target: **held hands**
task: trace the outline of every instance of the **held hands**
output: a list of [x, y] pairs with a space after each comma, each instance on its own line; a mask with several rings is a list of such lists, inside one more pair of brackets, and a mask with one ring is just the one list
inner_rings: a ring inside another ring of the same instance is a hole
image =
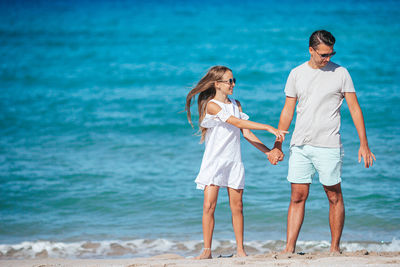
[[284, 156], [283, 152], [279, 149], [277, 148], [273, 148], [268, 154], [268, 159], [272, 165], [276, 165], [278, 162], [283, 160]]
[[[274, 147], [268, 154], [268, 159], [272, 165], [276, 165], [278, 162], [283, 160], [284, 159], [284, 155], [280, 148]], [[273, 127], [269, 127], [271, 128], [266, 130], [274, 134], [277, 138], [276, 137], [276, 142], [282, 143], [283, 142], [285, 138], [285, 134], [289, 133], [288, 131], [276, 129]]]
[[358, 154], [358, 161], [360, 164], [362, 157], [364, 160], [365, 169], [366, 168], [368, 168], [373, 165], [373, 160], [377, 161], [376, 160], [375, 155], [371, 152], [368, 146], [369, 145], [361, 145]]

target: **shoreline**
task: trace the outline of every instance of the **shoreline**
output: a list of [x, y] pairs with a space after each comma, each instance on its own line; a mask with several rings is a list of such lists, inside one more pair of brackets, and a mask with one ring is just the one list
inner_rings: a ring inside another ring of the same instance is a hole
[[162, 267], [172, 266], [176, 267], [219, 266], [282, 266], [360, 266], [400, 266], [400, 251], [392, 252], [378, 252], [363, 250], [352, 252], [344, 252], [338, 255], [331, 255], [327, 252], [319, 252], [295, 254], [281, 254], [274, 252], [263, 254], [252, 255], [242, 258], [237, 257], [225, 258], [216, 258], [205, 260], [196, 260], [192, 258], [185, 258], [176, 254], [163, 254], [147, 258], [115, 259], [71, 259], [53, 258], [14, 260], [0, 260], [0, 266], [5, 267], [52, 267], [56, 266], [75, 267], [91, 267], [95, 266], [102, 267], [111, 266], [115, 267], [158, 266]]
[[[173, 254], [188, 258], [199, 255], [203, 247], [203, 240], [176, 240], [159, 238], [161, 239], [139, 239], [91, 241], [85, 241], [65, 242], [45, 240], [30, 241], [26, 241], [14, 244], [0, 244], [0, 260], [20, 260], [53, 258], [54, 259], [123, 259], [150, 258], [157, 255]], [[340, 246], [343, 253], [350, 253], [358, 251], [393, 252], [400, 251], [400, 240], [393, 238], [391, 242], [363, 241], [342, 241]], [[261, 241], [254, 240], [245, 242], [244, 241], [245, 249], [249, 255], [262, 255], [284, 250], [285, 245], [285, 241], [281, 240], [269, 240]], [[311, 254], [316, 253], [323, 253], [330, 250], [330, 242], [326, 240], [303, 240], [297, 242], [296, 252]], [[236, 244], [234, 240], [213, 240], [212, 252], [214, 256], [232, 254], [236, 249]]]

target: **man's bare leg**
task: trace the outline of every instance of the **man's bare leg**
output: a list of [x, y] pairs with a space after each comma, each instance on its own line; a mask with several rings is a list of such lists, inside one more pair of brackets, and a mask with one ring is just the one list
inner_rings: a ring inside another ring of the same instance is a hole
[[309, 192], [309, 184], [299, 184], [291, 183], [291, 198], [288, 211], [287, 224], [287, 240], [286, 247], [283, 251], [283, 253], [294, 253], [298, 236], [304, 219], [305, 209], [305, 203], [307, 199]]
[[345, 215], [345, 211], [343, 198], [341, 188], [341, 183], [333, 186], [323, 186], [329, 201], [329, 219], [331, 234], [331, 243], [330, 252], [340, 253], [340, 241], [344, 224]]

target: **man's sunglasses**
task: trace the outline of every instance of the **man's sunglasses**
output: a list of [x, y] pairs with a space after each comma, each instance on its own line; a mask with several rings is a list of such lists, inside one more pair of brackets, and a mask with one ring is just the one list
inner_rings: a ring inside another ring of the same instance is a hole
[[332, 53], [325, 54], [321, 54], [316, 51], [316, 50], [314, 50], [317, 54], [323, 58], [326, 58], [334, 56], [336, 53], [334, 50]]
[[222, 82], [229, 83], [231, 85], [234, 83], [236, 83], [236, 79], [235, 78], [231, 78], [228, 80], [218, 80], [218, 82]]

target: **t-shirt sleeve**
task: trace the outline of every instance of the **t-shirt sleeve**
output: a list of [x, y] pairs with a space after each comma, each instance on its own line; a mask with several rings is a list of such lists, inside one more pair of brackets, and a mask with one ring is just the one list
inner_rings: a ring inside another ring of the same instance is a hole
[[294, 70], [292, 70], [289, 75], [287, 80], [284, 92], [285, 92], [286, 96], [291, 97], [297, 97], [297, 93], [295, 83], [295, 75], [293, 71]]
[[347, 69], [345, 68], [343, 68], [343, 73], [342, 88], [341, 92], [343, 93], [348, 92], [355, 92], [355, 90], [353, 82], [351, 77]]

